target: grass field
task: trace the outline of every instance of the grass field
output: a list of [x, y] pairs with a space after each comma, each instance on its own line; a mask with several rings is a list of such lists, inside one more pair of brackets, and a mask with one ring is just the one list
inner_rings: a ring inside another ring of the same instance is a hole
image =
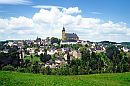
[[68, 76], [61, 76], [49, 75], [33, 74], [24, 73], [12, 72], [0, 71], [0, 86], [130, 86], [130, 72], [128, 73], [123, 73], [107, 74], [100, 74], [88, 75], [84, 75]]

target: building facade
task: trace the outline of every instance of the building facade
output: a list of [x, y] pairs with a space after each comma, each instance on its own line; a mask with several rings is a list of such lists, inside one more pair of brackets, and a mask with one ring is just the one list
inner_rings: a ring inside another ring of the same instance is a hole
[[79, 36], [78, 38], [77, 34], [73, 33], [67, 33], [65, 32], [65, 28], [63, 26], [62, 35], [62, 41], [71, 42], [77, 42], [79, 40]]

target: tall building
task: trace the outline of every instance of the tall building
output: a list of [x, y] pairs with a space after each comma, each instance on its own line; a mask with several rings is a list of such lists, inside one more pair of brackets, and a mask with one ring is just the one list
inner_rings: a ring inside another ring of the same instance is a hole
[[62, 41], [67, 42], [77, 42], [79, 40], [79, 36], [78, 38], [77, 34], [73, 33], [67, 33], [65, 32], [65, 28], [63, 26], [62, 35]]
[[62, 41], [66, 40], [66, 36], [65, 29], [63, 26], [62, 35]]

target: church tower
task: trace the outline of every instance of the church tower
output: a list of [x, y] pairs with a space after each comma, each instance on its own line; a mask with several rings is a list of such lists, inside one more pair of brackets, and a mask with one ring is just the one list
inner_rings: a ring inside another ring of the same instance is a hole
[[63, 42], [66, 38], [66, 34], [65, 36], [66, 32], [65, 34], [65, 28], [63, 26], [62, 35], [62, 40]]

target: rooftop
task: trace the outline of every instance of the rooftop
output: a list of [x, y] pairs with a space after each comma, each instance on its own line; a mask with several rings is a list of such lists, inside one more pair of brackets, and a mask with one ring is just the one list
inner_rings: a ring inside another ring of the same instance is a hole
[[69, 38], [78, 38], [77, 34], [73, 33], [66, 33], [66, 37]]

